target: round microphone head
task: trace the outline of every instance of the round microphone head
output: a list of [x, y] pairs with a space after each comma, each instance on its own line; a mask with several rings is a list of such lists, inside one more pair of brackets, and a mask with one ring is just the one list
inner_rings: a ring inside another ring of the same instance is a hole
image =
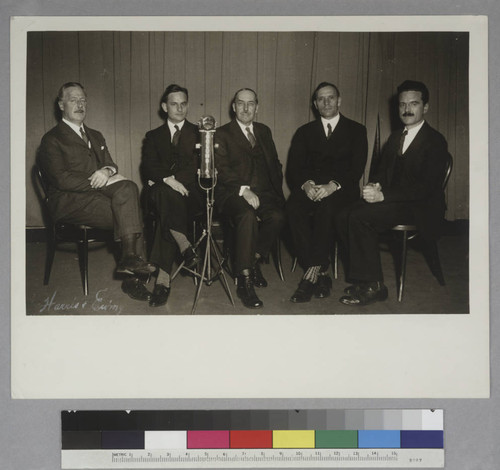
[[209, 115], [204, 115], [206, 116], [202, 116], [198, 122], [198, 125], [200, 129], [208, 131], [213, 130], [216, 128], [217, 123], [214, 117]]

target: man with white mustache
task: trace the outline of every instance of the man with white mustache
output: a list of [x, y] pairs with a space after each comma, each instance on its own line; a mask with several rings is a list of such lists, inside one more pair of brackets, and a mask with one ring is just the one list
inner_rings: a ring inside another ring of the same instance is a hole
[[142, 223], [138, 189], [135, 183], [118, 174], [117, 165], [113, 162], [102, 133], [83, 124], [87, 113], [87, 95], [82, 85], [77, 82], [67, 82], [58, 91], [58, 106], [62, 114], [62, 119], [58, 124], [43, 136], [38, 156], [38, 162], [44, 176], [48, 183], [48, 205], [52, 218], [56, 221], [77, 224], [84, 224], [92, 227], [113, 230], [115, 241], [121, 243], [121, 257], [116, 268], [117, 273], [130, 276], [122, 282], [122, 290], [136, 300], [149, 300], [150, 294], [143, 282], [139, 280], [138, 275], [148, 275], [155, 270], [154, 266], [143, 259], [144, 249]]

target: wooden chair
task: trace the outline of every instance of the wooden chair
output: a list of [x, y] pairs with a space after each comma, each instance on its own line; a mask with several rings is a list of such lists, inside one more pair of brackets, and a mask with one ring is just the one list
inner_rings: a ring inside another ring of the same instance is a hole
[[[391, 228], [392, 232], [400, 232], [402, 235], [401, 260], [398, 284], [398, 301], [401, 302], [402, 300], [405, 284], [407, 257], [407, 249], [408, 241], [414, 238], [418, 235], [418, 231], [416, 225], [400, 224]], [[436, 278], [440, 285], [444, 286], [445, 282], [439, 257], [437, 243], [434, 239], [433, 241], [423, 241], [422, 251], [432, 273]], [[442, 187], [443, 191], [446, 187], [453, 167], [453, 158], [449, 153]]]
[[48, 285], [57, 245], [63, 242], [69, 242], [76, 243], [81, 277], [84, 295], [87, 296], [89, 292], [88, 279], [88, 255], [89, 243], [96, 242], [105, 242], [112, 239], [112, 231], [92, 227], [87, 225], [67, 223], [63, 221], [54, 221], [48, 208], [48, 185], [43, 173], [36, 164], [33, 168], [33, 174], [35, 182], [35, 188], [43, 202], [44, 210], [48, 224], [46, 228], [47, 232], [47, 247], [44, 280], [44, 285]]

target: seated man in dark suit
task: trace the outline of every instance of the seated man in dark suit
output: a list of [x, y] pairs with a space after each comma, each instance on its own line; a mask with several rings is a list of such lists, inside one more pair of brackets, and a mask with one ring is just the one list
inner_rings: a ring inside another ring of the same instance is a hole
[[[45, 178], [48, 182], [48, 205], [54, 220], [63, 222], [88, 225], [96, 228], [114, 229], [114, 239], [122, 244], [122, 255], [116, 269], [118, 273], [133, 275], [148, 274], [155, 270], [154, 266], [144, 261], [141, 256], [144, 251], [142, 232], [142, 220], [137, 185], [117, 174], [117, 167], [111, 158], [104, 138], [101, 133], [84, 125], [87, 107], [87, 97], [82, 85], [75, 82], [68, 82], [61, 87], [58, 94], [58, 105], [62, 113], [62, 121], [42, 137], [38, 160]], [[133, 276], [123, 282], [122, 289], [133, 298], [141, 300], [148, 300], [150, 295], [145, 286], [137, 277]]]
[[365, 305], [373, 302], [386, 300], [388, 292], [384, 284], [378, 242], [378, 233], [386, 230], [398, 224], [416, 224], [423, 240], [434, 240], [438, 238], [444, 221], [445, 201], [442, 185], [449, 155], [445, 138], [425, 121], [424, 117], [428, 110], [429, 93], [427, 88], [423, 83], [415, 81], [405, 81], [398, 87], [399, 115], [400, 119], [405, 126], [403, 131], [399, 130], [391, 134], [384, 148], [378, 168], [370, 183], [363, 188], [363, 200], [338, 216], [337, 223], [339, 232], [348, 249], [348, 278], [354, 280], [355, 284], [345, 289], [346, 295], [340, 298], [341, 303], [348, 305]]
[[198, 154], [195, 147], [199, 139], [199, 131], [197, 126], [186, 120], [188, 109], [188, 90], [173, 83], [167, 87], [161, 98], [161, 107], [167, 118], [165, 124], [147, 133], [143, 145], [142, 171], [145, 180], [149, 182], [148, 197], [153, 204], [159, 220], [154, 239], [150, 260], [160, 267], [150, 304], [152, 306], [160, 306], [166, 304], [170, 291], [170, 274], [178, 249], [182, 255], [185, 267], [192, 268], [200, 260], [187, 237], [188, 223], [195, 214], [203, 210], [203, 193], [197, 182]]
[[237, 294], [246, 308], [261, 308], [263, 303], [256, 294], [253, 286], [266, 287], [267, 283], [262, 274], [259, 264], [262, 259], [267, 257], [284, 224], [284, 198], [282, 188], [282, 171], [270, 129], [263, 124], [254, 121], [258, 108], [258, 98], [253, 90], [245, 88], [236, 92], [233, 99], [232, 108], [235, 114], [235, 119], [217, 129], [215, 136], [216, 150], [216, 167], [218, 171], [218, 181], [216, 187], [216, 203], [221, 213], [231, 218], [234, 226], [235, 240], [234, 267], [237, 274]]
[[329, 297], [332, 282], [327, 272], [329, 264], [334, 218], [339, 211], [359, 199], [360, 195], [359, 182], [365, 167], [367, 156], [367, 142], [366, 127], [339, 114], [341, 99], [338, 88], [330, 83], [324, 82], [319, 84], [314, 92], [312, 101], [321, 118], [299, 127], [294, 136], [289, 153], [287, 173], [291, 194], [287, 202], [286, 210], [296, 252], [299, 260], [305, 271], [297, 289], [290, 300], [297, 303], [310, 301], [313, 294], [318, 298]]

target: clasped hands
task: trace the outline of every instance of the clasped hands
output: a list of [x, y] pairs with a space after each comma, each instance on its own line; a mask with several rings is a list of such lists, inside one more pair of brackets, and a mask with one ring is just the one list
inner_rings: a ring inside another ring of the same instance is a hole
[[384, 198], [381, 185], [378, 183], [369, 183], [363, 187], [362, 194], [363, 199], [367, 202], [370, 203], [383, 202]]
[[315, 202], [318, 202], [334, 193], [338, 187], [333, 181], [327, 184], [316, 184], [312, 181], [308, 181], [303, 185], [303, 189], [309, 199]]

